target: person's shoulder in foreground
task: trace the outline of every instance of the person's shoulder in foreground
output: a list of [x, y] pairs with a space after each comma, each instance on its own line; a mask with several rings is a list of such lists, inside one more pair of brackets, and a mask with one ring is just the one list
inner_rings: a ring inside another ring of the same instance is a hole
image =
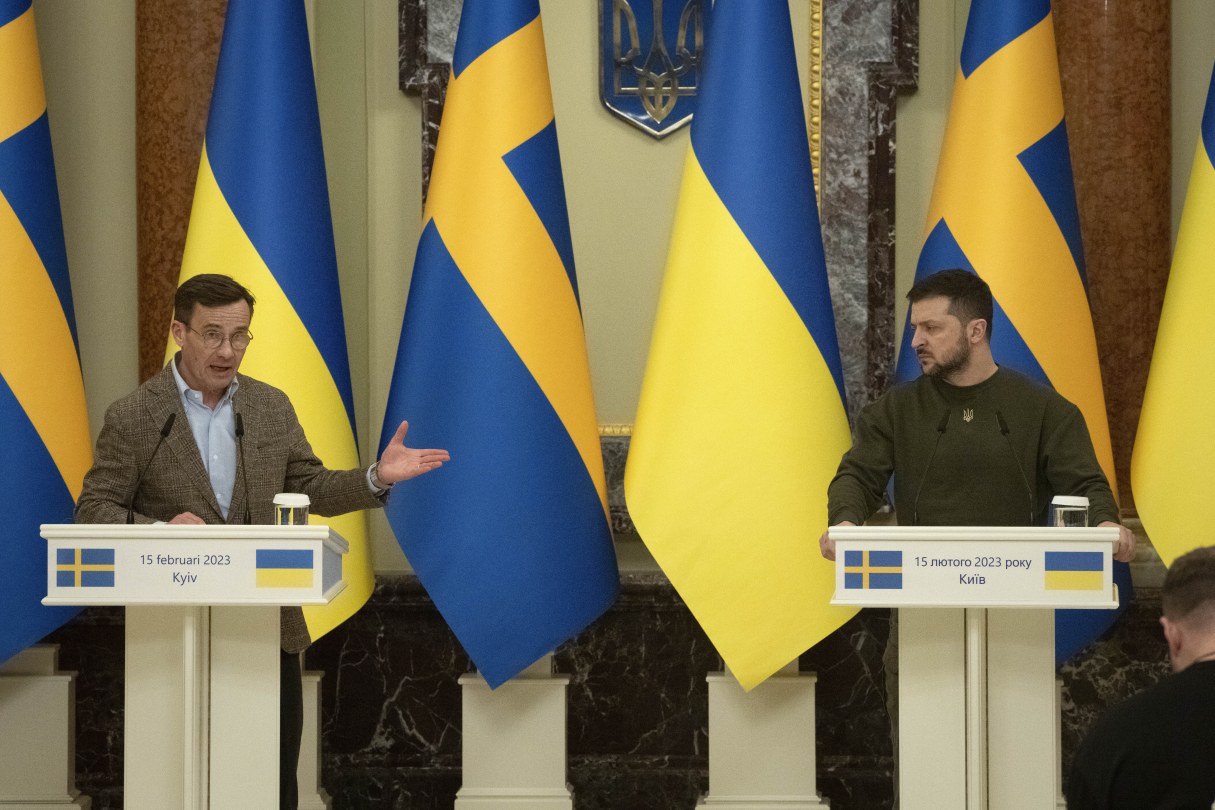
[[1181, 556], [1170, 567], [1162, 592], [1163, 629], [1174, 674], [1108, 712], [1093, 725], [1077, 753], [1067, 784], [1068, 810], [1210, 810], [1215, 804], [1215, 547], [1203, 547]]

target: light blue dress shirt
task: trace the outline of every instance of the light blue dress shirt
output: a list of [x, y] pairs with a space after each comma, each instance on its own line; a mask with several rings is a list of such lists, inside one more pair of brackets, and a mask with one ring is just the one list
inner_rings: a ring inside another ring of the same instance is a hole
[[223, 516], [227, 519], [234, 489], [238, 459], [232, 398], [239, 386], [239, 379], [235, 378], [215, 408], [211, 409], [204, 404], [202, 392], [191, 389], [182, 377], [175, 361], [171, 365], [195, 442], [200, 452], [203, 464], [209, 476], [212, 489]]

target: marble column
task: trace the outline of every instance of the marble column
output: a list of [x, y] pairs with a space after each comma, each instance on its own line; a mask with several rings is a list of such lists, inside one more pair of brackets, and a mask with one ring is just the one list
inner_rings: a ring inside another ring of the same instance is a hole
[[179, 275], [226, 8], [226, 0], [138, 0], [136, 18], [136, 155], [139, 297], [139, 379], [146, 379], [163, 365], [169, 315]]
[[1125, 512], [1134, 508], [1130, 488], [1130, 458], [1169, 268], [1170, 254], [1170, 4], [1159, 0], [1053, 0], [1064, 98], [1089, 286], [1111, 432], [1120, 502]]

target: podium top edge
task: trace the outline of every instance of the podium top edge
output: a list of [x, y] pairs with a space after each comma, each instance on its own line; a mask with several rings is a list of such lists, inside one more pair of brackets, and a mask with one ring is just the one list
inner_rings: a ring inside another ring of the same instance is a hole
[[182, 525], [162, 523], [148, 524], [68, 524], [40, 524], [40, 535], [47, 540], [94, 540], [103, 541], [168, 539], [173, 540], [305, 540], [323, 540], [344, 554], [349, 548], [348, 542], [330, 527], [322, 524], [293, 526], [273, 525]]
[[835, 541], [909, 541], [920, 540], [943, 541], [1011, 541], [1044, 542], [1074, 541], [1085, 542], [1116, 542], [1119, 534], [1118, 527], [1024, 527], [982, 526], [837, 526], [829, 528], [829, 536]]

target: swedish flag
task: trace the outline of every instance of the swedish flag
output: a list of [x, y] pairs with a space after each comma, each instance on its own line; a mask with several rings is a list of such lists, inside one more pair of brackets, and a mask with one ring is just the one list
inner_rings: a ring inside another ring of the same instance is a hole
[[[971, 5], [916, 276], [917, 280], [943, 269], [962, 268], [976, 273], [990, 285], [996, 305], [990, 337], [995, 361], [1052, 387], [1079, 408], [1084, 416], [1099, 462], [1114, 492], [1118, 493], [1094, 328], [1090, 311], [1050, 0], [974, 0]], [[1098, 636], [1117, 616], [1119, 611], [1071, 610], [1056, 612], [1056, 653], [1060, 663]], [[921, 371], [906, 328], [898, 358], [897, 381], [913, 380]], [[1131, 595], [1129, 568], [1121, 562], [1114, 567], [1125, 607]]]
[[902, 588], [902, 551], [894, 550], [846, 550], [844, 554], [844, 589], [890, 589], [897, 590]]
[[1183, 553], [1210, 542], [1203, 507], [1210, 495], [1205, 473], [1215, 455], [1215, 437], [1209, 429], [1215, 398], [1215, 353], [1205, 337], [1194, 340], [1193, 326], [1207, 321], [1215, 298], [1215, 243], [1210, 224], [1215, 221], [1215, 73], [1207, 98], [1159, 325], [1133, 453], [1131, 474], [1137, 512], [1166, 566]]
[[826, 488], [850, 442], [837, 340], [827, 278], [789, 13], [786, 3], [718, 0], [711, 12], [703, 82], [691, 137], [657, 316], [626, 471], [625, 489], [630, 512], [642, 539], [744, 688], [754, 687], [852, 616], [856, 609], [829, 606], [834, 587], [834, 566], [820, 557], [816, 539], [827, 523]]
[[40, 605], [47, 586], [47, 549], [39, 534], [40, 523], [71, 522], [74, 502], [92, 458], [67, 262], [33, 10], [30, 0], [0, 1], [0, 145], [0, 244], [6, 300], [5, 315], [0, 320], [0, 422], [6, 449], [0, 456], [0, 511], [6, 526], [5, 561], [0, 570], [0, 662], [5, 661], [69, 619], [78, 609]]
[[386, 511], [399, 543], [432, 599], [491, 687], [502, 683], [596, 619], [616, 598], [618, 577], [606, 507], [606, 489], [582, 325], [538, 0], [465, 0], [462, 13], [421, 236], [417, 250], [381, 443], [385, 444], [403, 418], [411, 419], [411, 437], [424, 446], [449, 448], [453, 462], [392, 492]]
[[[242, 372], [278, 387], [288, 395], [316, 455], [331, 469], [349, 469], [359, 465], [354, 425], [353, 404], [313, 69], [304, 6], [300, 0], [229, 0], [227, 14], [182, 267], [181, 281], [202, 273], [224, 272], [245, 285], [257, 299], [256, 338], [242, 363]], [[375, 582], [364, 513], [358, 512], [324, 520], [350, 543], [342, 566], [347, 588], [328, 605], [303, 608], [311, 636], [317, 639], [357, 611], [368, 599]]]
[[60, 587], [114, 587], [116, 571], [115, 548], [58, 548], [56, 552], [56, 584]]

